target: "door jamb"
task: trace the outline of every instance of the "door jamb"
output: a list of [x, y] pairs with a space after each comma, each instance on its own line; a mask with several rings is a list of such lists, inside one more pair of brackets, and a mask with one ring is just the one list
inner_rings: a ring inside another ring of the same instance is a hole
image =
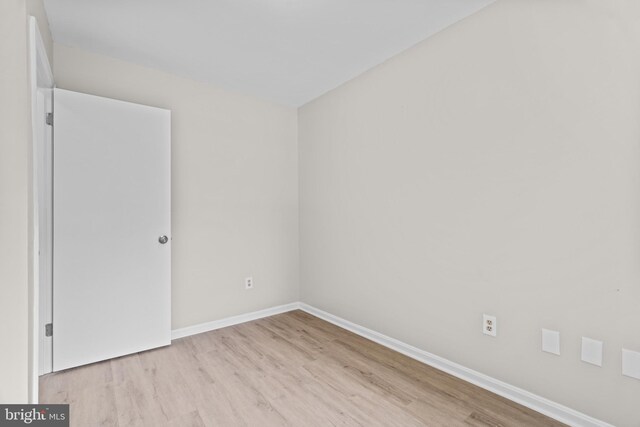
[[[46, 162], [52, 166], [52, 158], [47, 156], [46, 144], [52, 144], [52, 131], [48, 129], [42, 130], [45, 119], [39, 111], [38, 102], [38, 92], [50, 91], [50, 96], [45, 96], [45, 112], [52, 112], [52, 91], [55, 84], [51, 67], [35, 16], [29, 16], [29, 74], [31, 102], [32, 182], [31, 200], [32, 204], [32, 234], [31, 271], [32, 277], [29, 303], [31, 310], [31, 339], [29, 399], [31, 403], [38, 403], [38, 394], [39, 374], [51, 372], [52, 366], [44, 366], [44, 360], [51, 361], [52, 349], [52, 340], [44, 337], [44, 324], [49, 320], [41, 318], [41, 311], [47, 307], [51, 308], [46, 313], [51, 313], [52, 277], [51, 273], [52, 261], [51, 245], [45, 242], [51, 242], [52, 226], [44, 227], [45, 238], [40, 235], [45, 222], [51, 223], [52, 207], [49, 203], [41, 203], [41, 200], [51, 200], [52, 188], [51, 177], [46, 175], [42, 167]], [[43, 269], [46, 276], [41, 280], [41, 273]], [[41, 178], [44, 183], [44, 189], [41, 183]]]

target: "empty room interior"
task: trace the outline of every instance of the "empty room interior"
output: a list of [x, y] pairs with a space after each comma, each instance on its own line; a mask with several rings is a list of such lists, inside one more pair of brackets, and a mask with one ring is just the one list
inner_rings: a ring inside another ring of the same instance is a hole
[[640, 2], [632, 0], [0, 0], [0, 425], [40, 426], [601, 426], [640, 427]]

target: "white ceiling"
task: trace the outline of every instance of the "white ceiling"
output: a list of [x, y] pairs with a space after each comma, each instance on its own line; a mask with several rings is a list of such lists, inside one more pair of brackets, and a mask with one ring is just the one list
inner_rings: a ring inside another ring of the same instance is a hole
[[213, 83], [226, 88], [292, 106], [299, 106], [369, 69], [453, 23], [477, 11], [495, 0], [44, 0], [55, 42], [96, 52], [194, 79]]

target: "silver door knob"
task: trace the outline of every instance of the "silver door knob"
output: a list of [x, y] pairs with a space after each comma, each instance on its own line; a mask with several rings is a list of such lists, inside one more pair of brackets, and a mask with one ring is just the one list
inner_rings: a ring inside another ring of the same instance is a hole
[[160, 244], [166, 244], [168, 241], [169, 240], [167, 236], [165, 235], [161, 236], [160, 236], [158, 240]]

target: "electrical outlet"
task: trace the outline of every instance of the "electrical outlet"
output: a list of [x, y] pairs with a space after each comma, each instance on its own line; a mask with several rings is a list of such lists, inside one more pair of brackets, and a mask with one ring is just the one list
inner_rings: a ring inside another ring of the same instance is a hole
[[253, 279], [252, 277], [248, 277], [246, 278], [245, 279], [245, 288], [246, 290], [250, 290], [253, 289], [254, 285]]
[[483, 333], [487, 335], [489, 335], [495, 337], [497, 336], [497, 320], [495, 316], [492, 316], [484, 314], [483, 317]]

